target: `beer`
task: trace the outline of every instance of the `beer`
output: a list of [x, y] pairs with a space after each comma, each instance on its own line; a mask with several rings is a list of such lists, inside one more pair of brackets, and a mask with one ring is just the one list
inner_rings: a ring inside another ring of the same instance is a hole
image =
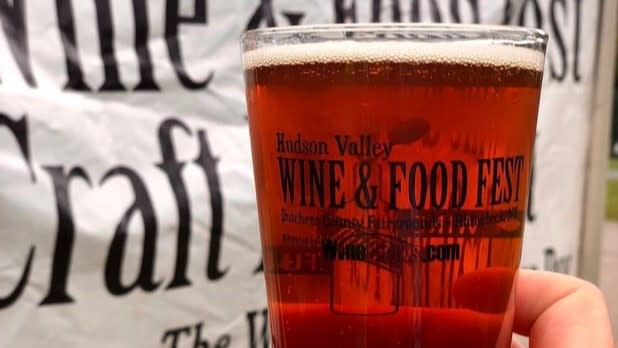
[[485, 42], [413, 42], [368, 40], [306, 43], [254, 49], [244, 53], [244, 70], [272, 338], [274, 347], [429, 347], [510, 347], [513, 315], [513, 286], [519, 264], [544, 57], [543, 53], [533, 49]]

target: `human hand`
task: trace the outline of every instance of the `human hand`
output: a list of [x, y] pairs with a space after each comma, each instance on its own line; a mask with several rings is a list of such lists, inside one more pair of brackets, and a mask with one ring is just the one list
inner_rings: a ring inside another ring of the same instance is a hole
[[[602, 293], [597, 287], [590, 283], [574, 277], [548, 272], [520, 270], [516, 293], [516, 303], [514, 323], [514, 332], [530, 337], [530, 348], [615, 348], [606, 304]], [[513, 342], [512, 348], [522, 347], [517, 342]]]

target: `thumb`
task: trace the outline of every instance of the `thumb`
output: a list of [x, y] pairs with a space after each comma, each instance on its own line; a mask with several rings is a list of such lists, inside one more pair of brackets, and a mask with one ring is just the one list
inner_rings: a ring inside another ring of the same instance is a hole
[[555, 273], [521, 270], [519, 276], [516, 292], [514, 327], [514, 331], [530, 337], [530, 346], [534, 348], [548, 348], [552, 347], [571, 348], [589, 347], [600, 348], [613, 348], [614, 346], [609, 317], [603, 295], [597, 287], [590, 283], [577, 278]]

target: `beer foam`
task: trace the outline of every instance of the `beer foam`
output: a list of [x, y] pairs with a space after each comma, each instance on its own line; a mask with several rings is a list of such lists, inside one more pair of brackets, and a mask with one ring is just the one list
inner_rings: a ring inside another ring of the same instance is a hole
[[474, 65], [486, 65], [500, 67], [542, 71], [544, 60], [544, 53], [528, 48], [488, 43], [484, 41], [470, 41], [449, 43], [411, 42], [379, 42], [338, 41], [330, 42], [285, 45], [260, 48], [243, 53], [244, 70], [260, 67], [285, 65], [356, 62], [433, 63]]

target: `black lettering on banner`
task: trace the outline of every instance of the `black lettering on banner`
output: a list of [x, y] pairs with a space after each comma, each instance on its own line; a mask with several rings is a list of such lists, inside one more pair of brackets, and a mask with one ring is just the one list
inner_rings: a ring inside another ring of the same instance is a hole
[[283, 11], [282, 14], [288, 21], [290, 25], [294, 26], [295, 25], [299, 25], [301, 22], [305, 14], [301, 12], [300, 12]]
[[[541, 9], [539, 3], [535, 0], [524, 0], [519, 14], [518, 23], [521, 26], [531, 26], [537, 28], [543, 28], [543, 18]], [[528, 7], [528, 4], [532, 6], [533, 13], [534, 15], [535, 23], [531, 25], [526, 23], [526, 19], [525, 19]]]
[[[260, 0], [258, 5], [253, 12], [246, 27], [246, 30], [258, 29], [263, 23], [267, 27], [276, 27], [277, 23], [275, 17], [275, 12], [272, 4], [272, 0]], [[290, 25], [299, 25], [304, 17], [305, 13], [293, 11], [282, 11], [281, 13], [286, 19]]]
[[191, 331], [191, 327], [189, 326], [184, 326], [186, 327], [181, 327], [172, 329], [165, 331], [161, 341], [162, 344], [165, 344], [168, 340], [168, 338], [171, 338], [171, 343], [168, 348], [178, 348], [178, 344], [181, 334], [188, 335], [190, 335]]
[[[120, 75], [114, 47], [114, 32], [110, 0], [95, 0], [95, 4], [97, 20], [97, 27], [99, 38], [99, 47], [104, 69], [104, 82], [98, 91], [122, 91], [126, 90], [120, 79]], [[72, 0], [56, 0], [57, 12], [69, 80], [64, 88], [81, 91], [89, 91], [90, 89], [85, 82], [78, 50], [76, 39], [74, 18], [72, 12]], [[147, 47], [148, 31], [148, 20], [145, 0], [133, 0], [135, 20], [135, 48], [138, 56], [141, 80], [135, 90], [158, 90], [153, 78], [151, 58]]]
[[[249, 348], [257, 348], [261, 346], [263, 348], [269, 348], [268, 318], [268, 313], [267, 308], [259, 311], [253, 311], [247, 312], [246, 316], [249, 328]], [[256, 322], [256, 317], [262, 316], [262, 324], [261, 329], [258, 334], [256, 329], [258, 325]]]
[[[372, 17], [371, 22], [382, 22], [381, 14], [382, 12], [382, 0], [372, 0]], [[402, 20], [400, 1], [398, 0], [386, 0], [391, 2], [392, 17], [390, 21], [395, 22], [401, 22]]]
[[13, 5], [9, 4], [9, 0], [0, 0], [0, 20], [7, 42], [19, 69], [29, 86], [36, 87], [37, 83], [33, 74], [30, 57], [26, 24], [25, 17], [26, 13], [24, 0], [14, 0], [10, 1]]
[[[202, 338], [202, 330], [203, 324], [202, 322], [195, 325], [194, 341], [193, 348], [209, 348], [210, 346], [208, 340]], [[224, 334], [219, 337], [215, 342], [213, 348], [228, 348], [231, 342], [230, 335]]]
[[[558, 25], [556, 17], [558, 14], [558, 10], [557, 6], [560, 5], [564, 18], [567, 14], [567, 9], [566, 0], [551, 0], [550, 4], [551, 8], [549, 22], [550, 20], [550, 27], [552, 31], [552, 38], [556, 43], [559, 52], [558, 56], [561, 62], [561, 69], [556, 68], [556, 64], [553, 59], [547, 58], [548, 62], [551, 78], [561, 82], [566, 76], [568, 67], [567, 50], [563, 35]], [[551, 58], [553, 58], [556, 55], [551, 55]]]
[[266, 22], [265, 23], [267, 27], [275, 27], [276, 23], [272, 6], [272, 0], [260, 0], [259, 4], [253, 13], [250, 19], [246, 28], [248, 30], [255, 29], [259, 28], [262, 22]]
[[356, 23], [357, 21], [356, 0], [349, 0], [350, 5], [346, 6], [346, 0], [335, 0], [334, 6], [335, 8], [335, 22], [338, 23], [349, 23], [347, 22]]
[[[0, 112], [0, 127], [6, 126], [16, 140], [22, 155], [23, 156], [28, 168], [32, 182], [36, 182], [34, 171], [31, 164], [28, 136], [29, 135], [28, 128], [27, 119], [25, 115], [21, 118], [17, 120], [13, 120], [8, 116]], [[25, 288], [28, 281], [35, 254], [35, 247], [31, 246], [20, 278], [17, 284], [11, 292], [5, 296], [0, 296], [0, 309], [10, 306], [18, 299]]]
[[79, 178], [86, 182], [90, 188], [92, 185], [88, 175], [82, 167], [73, 167], [67, 174], [63, 166], [45, 166], [44, 170], [49, 174], [52, 179], [57, 210], [57, 233], [53, 256], [51, 277], [49, 282], [50, 286], [48, 293], [39, 305], [48, 305], [74, 302], [73, 298], [67, 293], [68, 277], [70, 268], [75, 236], [75, 232], [73, 214], [69, 192], [70, 183], [72, 179]]
[[17, 120], [12, 120], [7, 114], [0, 113], [0, 127], [6, 126], [15, 138], [29, 171], [32, 182], [36, 182], [36, 178], [31, 159], [29, 141], [29, 131], [26, 114]]
[[[128, 179], [135, 198], [124, 213], [117, 226], [109, 248], [104, 271], [105, 285], [112, 295], [118, 296], [126, 295], [138, 287], [147, 292], [152, 292], [160, 286], [161, 282], [154, 279], [156, 254], [157, 232], [158, 228], [154, 208], [143, 179], [131, 168], [124, 166], [117, 166], [106, 172], [101, 180], [101, 186], [113, 178], [120, 176]], [[64, 166], [43, 166], [43, 169], [50, 177], [53, 185], [57, 217], [57, 230], [48, 290], [40, 305], [49, 305], [76, 302], [68, 291], [75, 236], [75, 227], [70, 195], [70, 183], [79, 177], [89, 187], [93, 186], [86, 171], [80, 165], [67, 170]], [[161, 124], [158, 135], [162, 159], [161, 163], [157, 165], [167, 176], [177, 204], [179, 218], [178, 227], [177, 253], [173, 278], [166, 289], [190, 285], [191, 283], [186, 274], [188, 265], [189, 253], [191, 211], [185, 185], [181, 175], [185, 162], [177, 160], [171, 136], [172, 129], [179, 128], [191, 136], [188, 126], [178, 119], [171, 118], [166, 120]], [[198, 130], [200, 152], [194, 161], [203, 171], [210, 194], [210, 206], [212, 210], [212, 221], [207, 270], [207, 278], [212, 281], [221, 279], [227, 272], [229, 267], [223, 269], [219, 266], [223, 236], [223, 197], [217, 170], [218, 159], [212, 155], [205, 130]], [[123, 284], [121, 280], [130, 222], [137, 214], [141, 218], [144, 229], [140, 269], [134, 281], [129, 284]], [[6, 125], [17, 140], [30, 170], [33, 183], [34, 172], [30, 165], [30, 154], [28, 146], [28, 130], [25, 116], [18, 120], [13, 120], [0, 112], [0, 126]], [[28, 281], [36, 248], [32, 245], [19, 280], [9, 294], [0, 296], [0, 308], [8, 307], [19, 298]], [[221, 337], [216, 342], [216, 347], [228, 347], [230, 337]], [[263, 271], [259, 266], [254, 272]]]
[[[99, 38], [99, 47], [104, 69], [104, 82], [98, 91], [122, 91], [126, 90], [120, 79], [120, 75], [114, 47], [114, 31], [110, 0], [95, 0], [95, 4], [97, 20], [97, 27]], [[69, 80], [64, 88], [82, 91], [90, 90], [84, 80], [76, 39], [74, 18], [72, 12], [72, 0], [56, 0], [57, 12]], [[140, 74], [140, 81], [135, 90], [158, 90], [153, 78], [151, 58], [147, 47], [148, 31], [148, 20], [145, 0], [133, 0], [135, 23], [135, 47], [139, 62]]]
[[580, 62], [580, 54], [581, 48], [580, 50], [581, 30], [581, 4], [582, 0], [575, 0], [575, 24], [574, 47], [573, 70], [573, 75], [575, 83], [581, 81], [581, 75], [579, 70]]
[[264, 272], [263, 259], [264, 258], [261, 258], [259, 263], [257, 267], [254, 269], [253, 274], [263, 273]]
[[505, 0], [505, 4], [503, 8], [504, 8], [502, 24], [505, 25], [510, 24], [512, 19], [513, 11], [513, 5], [512, 0]]
[[172, 281], [167, 286], [168, 289], [187, 286], [192, 283], [186, 276], [189, 257], [189, 246], [191, 234], [191, 210], [186, 188], [181, 173], [185, 163], [177, 160], [173, 143], [171, 137], [171, 131], [176, 128], [181, 129], [186, 135], [191, 135], [191, 132], [187, 125], [178, 119], [174, 118], [170, 118], [162, 122], [159, 128], [158, 134], [162, 163], [155, 165], [166, 173], [177, 204], [178, 222], [177, 250], [174, 274]]
[[31, 269], [32, 263], [34, 259], [35, 253], [35, 247], [31, 246], [29, 251], [23, 271], [19, 281], [15, 287], [8, 295], [4, 297], [0, 296], [0, 309], [5, 308], [13, 304], [20, 296], [25, 288], [28, 281]]
[[61, 39], [65, 57], [65, 62], [68, 78], [64, 88], [68, 90], [85, 91], [90, 91], [90, 87], [85, 82], [80, 58], [76, 38], [74, 19], [72, 11], [72, 0], [56, 0], [56, 5], [57, 17], [59, 25]]
[[215, 343], [214, 347], [212, 348], [227, 348], [229, 347], [231, 342], [231, 338], [229, 335], [225, 334], [225, 335], [220, 336]]
[[136, 91], [153, 91], [160, 90], [160, 88], [154, 80], [152, 58], [148, 47], [149, 29], [149, 23], [147, 3], [146, 0], [132, 0], [135, 20], [135, 40], [134, 45], [138, 60], [140, 77], [140, 81], [134, 89]]
[[[458, 0], [450, 0], [450, 7], [451, 13], [453, 18], [456, 23], [462, 23], [459, 3], [462, 1]], [[472, 11], [472, 23], [480, 23], [480, 12], [479, 7], [478, 0], [468, 0], [468, 2]]]
[[[124, 214], [116, 229], [109, 249], [104, 271], [105, 285], [112, 295], [119, 296], [127, 294], [137, 286], [146, 292], [151, 292], [160, 286], [160, 282], [154, 281], [154, 268], [156, 256], [157, 223], [152, 202], [143, 181], [136, 172], [127, 167], [118, 166], [108, 171], [101, 180], [101, 184], [116, 176], [125, 176], [129, 181], [135, 196], [134, 201]], [[142, 245], [142, 256], [139, 274], [131, 285], [122, 285], [122, 268], [128, 236], [128, 231], [131, 220], [135, 214], [140, 214], [144, 230], [144, 235]]]
[[169, 56], [177, 76], [182, 85], [186, 88], [192, 90], [201, 89], [207, 87], [213, 77], [214, 72], [210, 71], [207, 76], [201, 81], [196, 81], [191, 78], [188, 73], [181, 54], [181, 46], [178, 35], [179, 27], [182, 24], [208, 24], [207, 7], [207, 0], [194, 0], [194, 12], [193, 16], [188, 17], [180, 15], [179, 0], [166, 0], [165, 30], [165, 38]]
[[209, 346], [208, 341], [202, 339], [202, 328], [203, 324], [204, 323], [200, 322], [195, 327], [194, 341], [193, 348], [208, 348]]
[[[204, 323], [199, 321], [196, 325], [184, 326], [167, 330], [164, 332], [161, 343], [165, 345], [169, 338], [171, 338], [171, 344], [167, 347], [172, 348], [180, 348], [179, 344], [181, 336], [189, 336], [193, 335], [193, 348], [209, 348], [211, 346], [208, 340], [202, 337], [202, 330]], [[231, 343], [231, 337], [227, 334], [223, 334], [217, 338], [214, 342], [213, 348], [228, 348]]]
[[104, 81], [99, 90], [102, 91], [122, 91], [127, 90], [120, 81], [118, 66], [115, 54], [114, 46], [113, 42], [114, 38], [113, 21], [112, 21], [110, 0], [94, 0], [95, 4], [97, 19], [97, 26], [99, 37], [99, 42], [100, 52], [104, 66]]
[[[435, 0], [427, 0], [430, 7], [431, 15], [431, 22], [442, 23], [442, 17], [438, 5]], [[420, 4], [422, 0], [412, 0], [411, 13], [411, 18], [412, 22], [421, 22], [421, 9]]]
[[[563, 81], [567, 78], [569, 74], [573, 74], [573, 81], [578, 84], [582, 78], [580, 69], [581, 41], [581, 28], [582, 4], [581, 0], [551, 0], [549, 3], [549, 26], [548, 30], [551, 41], [556, 43], [556, 51], [548, 52], [548, 63], [550, 76], [552, 80]], [[567, 31], [573, 35], [572, 49], [567, 40]], [[573, 6], [569, 6], [572, 2]]]
[[200, 152], [194, 163], [201, 167], [205, 174], [210, 194], [211, 221], [210, 241], [206, 274], [209, 280], [214, 281], [218, 280], [224, 276], [228, 271], [229, 267], [223, 270], [219, 270], [219, 263], [223, 233], [223, 199], [221, 187], [216, 167], [219, 159], [214, 157], [210, 149], [205, 130], [198, 130], [198, 136], [200, 147]]

